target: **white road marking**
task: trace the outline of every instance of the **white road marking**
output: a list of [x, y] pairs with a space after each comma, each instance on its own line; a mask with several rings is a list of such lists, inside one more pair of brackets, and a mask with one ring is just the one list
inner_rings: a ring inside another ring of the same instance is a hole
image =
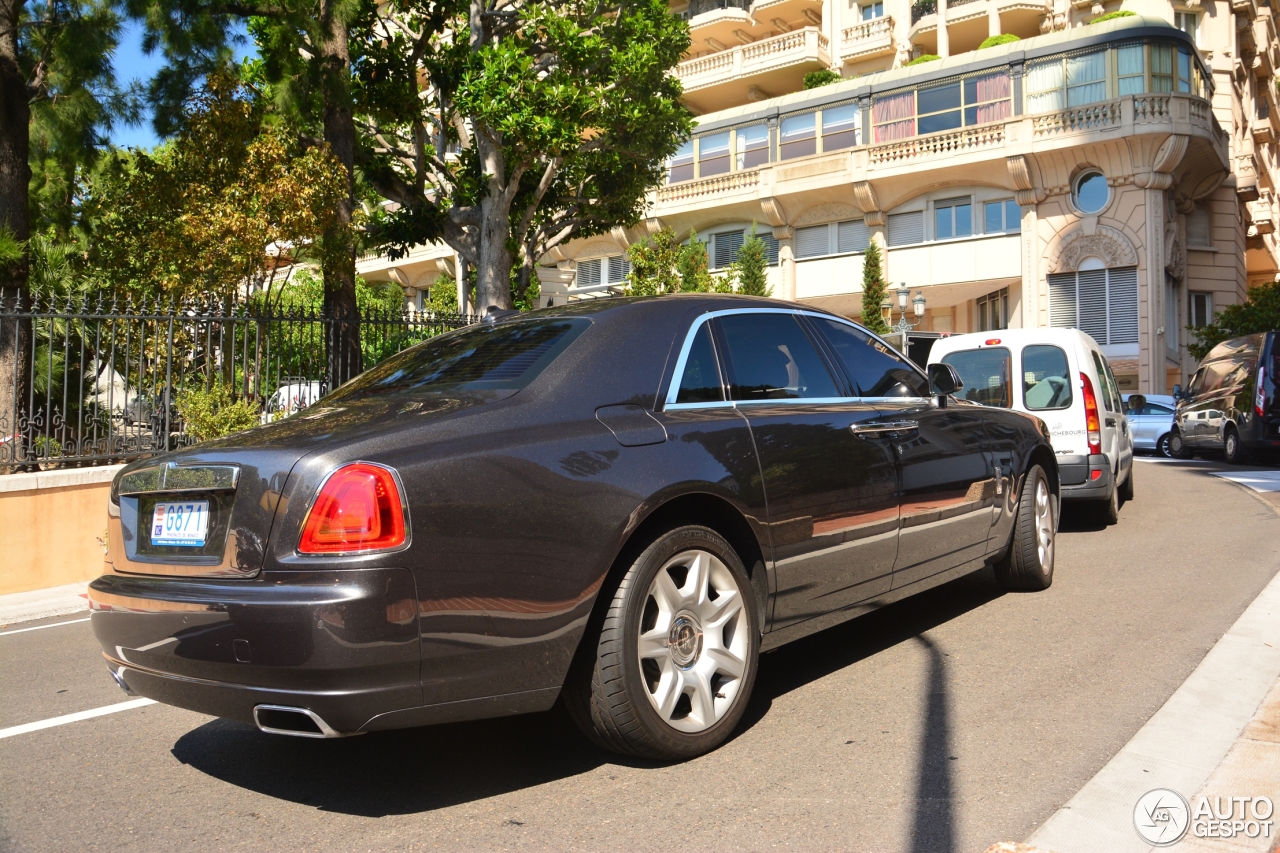
[[1250, 488], [1259, 493], [1272, 492], [1280, 492], [1280, 471], [1272, 470], [1260, 470], [1258, 471], [1228, 472], [1213, 472], [1215, 476], [1232, 481]]
[[2, 636], [60, 626], [90, 621], [88, 617], [81, 619], [69, 620], [69, 621], [50, 624], [46, 625], [0, 632], [0, 636]]
[[21, 725], [0, 729], [0, 740], [10, 737], [119, 712], [155, 704], [155, 700], [144, 698], [139, 698], [133, 700]]

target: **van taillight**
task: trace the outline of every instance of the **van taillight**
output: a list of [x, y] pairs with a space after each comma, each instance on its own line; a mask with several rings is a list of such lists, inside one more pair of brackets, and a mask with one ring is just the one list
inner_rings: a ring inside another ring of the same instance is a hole
[[403, 546], [407, 538], [406, 513], [397, 480], [391, 469], [368, 463], [354, 463], [337, 469], [323, 483], [304, 523], [298, 551], [305, 554], [343, 554], [393, 550]]
[[1259, 367], [1255, 396], [1255, 410], [1258, 417], [1264, 417], [1265, 389], [1266, 373], [1265, 368], [1265, 364]]
[[1080, 377], [1082, 381], [1086, 420], [1087, 437], [1090, 454], [1102, 454], [1101, 437], [1101, 429], [1096, 396], [1090, 378], [1085, 374], [1081, 372]]

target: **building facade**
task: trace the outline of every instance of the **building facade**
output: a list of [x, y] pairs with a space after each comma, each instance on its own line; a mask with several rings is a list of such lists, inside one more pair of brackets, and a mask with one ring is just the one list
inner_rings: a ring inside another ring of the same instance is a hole
[[[712, 271], [727, 267], [752, 229], [768, 243], [773, 295], [859, 317], [863, 252], [872, 240], [882, 246], [887, 281], [926, 298], [922, 330], [957, 333], [1010, 327], [1067, 326], [1084, 329], [1103, 346], [1124, 389], [1164, 393], [1193, 370], [1187, 326], [1205, 323], [1222, 307], [1242, 301], [1249, 286], [1276, 278], [1280, 259], [1276, 181], [1280, 50], [1273, 8], [1253, 0], [1122, 1], [1052, 0], [693, 0], [672, 8], [689, 19], [694, 46], [677, 70], [698, 123], [694, 138], [670, 161], [667, 182], [652, 192], [649, 218], [637, 227], [563, 246], [540, 262], [543, 304], [620, 293], [627, 247], [663, 227], [706, 241]], [[394, 263], [375, 257], [361, 259], [361, 274], [398, 281], [413, 300], [456, 264], [449, 249], [428, 246]], [[805, 91], [804, 75], [827, 68], [840, 73], [839, 81]], [[1004, 33], [1019, 39], [980, 49], [983, 39]], [[1121, 8], [1136, 15], [1091, 22]]]

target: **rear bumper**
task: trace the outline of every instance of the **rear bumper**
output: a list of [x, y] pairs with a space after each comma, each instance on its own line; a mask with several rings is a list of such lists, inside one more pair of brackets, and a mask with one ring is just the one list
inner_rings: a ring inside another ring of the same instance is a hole
[[1106, 454], [1092, 454], [1090, 455], [1065, 455], [1057, 457], [1062, 487], [1062, 500], [1088, 500], [1109, 498], [1113, 485], [1112, 466]]
[[186, 580], [105, 575], [89, 585], [92, 624], [109, 667], [130, 691], [160, 702], [253, 724], [253, 707], [264, 704], [305, 708], [320, 716], [337, 732], [357, 732], [377, 716], [419, 707], [423, 704], [416, 596], [412, 574], [406, 568], [274, 574], [251, 581]]

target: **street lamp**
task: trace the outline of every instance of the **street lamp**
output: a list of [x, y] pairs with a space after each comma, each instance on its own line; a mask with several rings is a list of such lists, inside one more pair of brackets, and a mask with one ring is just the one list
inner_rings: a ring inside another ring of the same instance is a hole
[[883, 298], [880, 307], [882, 319], [887, 327], [890, 324], [892, 316], [892, 302], [887, 295]]
[[[915, 298], [910, 298], [910, 290], [904, 282], [896, 291], [900, 310], [900, 321], [890, 330], [901, 335], [901, 351], [906, 355], [908, 346], [907, 335], [911, 330], [922, 323], [922, 319], [925, 312], [926, 300], [921, 291], [917, 291]], [[916, 322], [912, 322], [907, 319], [907, 309], [909, 298], [911, 303]], [[891, 319], [891, 304], [887, 296], [882, 305], [882, 313], [888, 306], [890, 315], [885, 320]]]

